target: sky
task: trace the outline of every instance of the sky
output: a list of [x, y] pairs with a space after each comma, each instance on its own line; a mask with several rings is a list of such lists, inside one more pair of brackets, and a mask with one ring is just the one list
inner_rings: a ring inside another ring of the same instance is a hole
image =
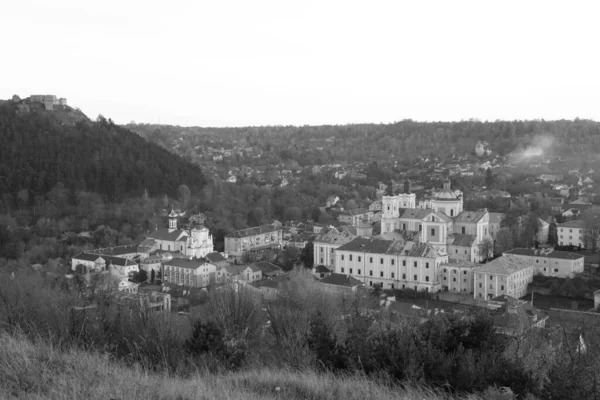
[[508, 0], [498, 1], [453, 1], [253, 0], [87, 1], [77, 0], [17, 0], [0, 4], [0, 99], [35, 94], [55, 94], [93, 118], [100, 114], [119, 123], [157, 123], [188, 126], [304, 125], [363, 123], [388, 123], [405, 119], [436, 121], [519, 119], [600, 119], [600, 29], [597, 21], [600, 5], [597, 1]]

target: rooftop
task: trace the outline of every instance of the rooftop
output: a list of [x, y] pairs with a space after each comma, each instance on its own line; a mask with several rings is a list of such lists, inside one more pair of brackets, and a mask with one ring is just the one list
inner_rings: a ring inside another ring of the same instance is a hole
[[513, 255], [504, 255], [486, 264], [478, 266], [475, 272], [478, 273], [491, 273], [505, 275], [510, 275], [516, 272], [531, 268], [531, 265], [525, 261]]
[[484, 211], [461, 211], [454, 219], [455, 222], [477, 222], [484, 218], [486, 214], [488, 214], [487, 210], [482, 210]]
[[568, 221], [557, 225], [557, 227], [572, 228], [583, 228], [584, 224], [585, 223], [581, 220], [571, 220], [573, 221]]
[[314, 240], [315, 243], [344, 244], [351, 241], [358, 236], [355, 228], [344, 228], [339, 230], [335, 228], [325, 228]]
[[505, 255], [516, 255], [538, 257], [542, 257], [562, 259], [568, 259], [572, 260], [581, 259], [585, 256], [565, 251], [556, 251], [552, 249], [539, 249], [521, 248], [517, 248], [502, 253]]
[[176, 229], [171, 232], [170, 233], [168, 228], [159, 228], [153, 232], [148, 235], [148, 238], [153, 239], [168, 241], [173, 241], [184, 240], [179, 237], [183, 235], [187, 236], [187, 232], [180, 229]]
[[165, 266], [170, 266], [183, 268], [190, 269], [194, 269], [194, 270], [205, 264], [205, 262], [201, 260], [191, 260], [180, 258], [173, 258], [173, 259], [169, 261], [164, 263]]
[[244, 229], [236, 231], [225, 236], [228, 238], [239, 238], [257, 235], [267, 233], [273, 232], [281, 230], [281, 228], [277, 228], [271, 225], [261, 225], [261, 226]]
[[462, 234], [455, 233], [453, 234], [448, 235], [448, 242], [446, 242], [450, 245], [459, 246], [471, 247], [475, 242], [477, 238], [478, 237], [474, 235]]
[[361, 281], [353, 277], [348, 275], [335, 273], [331, 273], [331, 274], [321, 280], [322, 283], [332, 285], [348, 287], [354, 287], [359, 286], [364, 284]]

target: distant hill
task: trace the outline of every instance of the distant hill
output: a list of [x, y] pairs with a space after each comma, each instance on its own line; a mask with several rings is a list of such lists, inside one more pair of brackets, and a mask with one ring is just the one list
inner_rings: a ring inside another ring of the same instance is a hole
[[37, 195], [46, 193], [61, 181], [68, 189], [93, 191], [114, 199], [132, 195], [141, 195], [146, 188], [150, 195], [168, 194], [174, 196], [179, 185], [187, 184], [193, 192], [204, 187], [205, 179], [201, 169], [153, 143], [148, 142], [138, 135], [100, 116], [96, 121], [92, 121], [80, 111], [65, 105], [55, 105], [51, 111], [41, 103], [16, 99], [0, 102], [0, 181], [0, 194], [9, 193], [13, 194], [23, 189], [28, 189]]

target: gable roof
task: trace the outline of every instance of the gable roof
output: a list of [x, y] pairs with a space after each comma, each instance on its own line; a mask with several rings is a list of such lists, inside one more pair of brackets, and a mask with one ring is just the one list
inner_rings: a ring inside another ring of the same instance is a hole
[[422, 220], [428, 216], [432, 213], [433, 213], [433, 210], [429, 209], [422, 209], [404, 208], [400, 208], [399, 211], [400, 218], [415, 219]]
[[190, 269], [194, 269], [194, 270], [200, 267], [205, 264], [206, 264], [204, 261], [196, 259], [197, 260], [190, 260], [182, 258], [173, 258], [173, 259], [169, 261], [164, 263], [165, 266], [170, 266], [183, 268]]
[[183, 230], [177, 229], [171, 232], [170, 233], [168, 228], [160, 228], [146, 236], [151, 239], [170, 241], [182, 241], [186, 240], [180, 236], [188, 236], [187, 232]]
[[106, 256], [102, 257], [106, 260], [106, 264], [109, 265], [111, 264], [117, 266], [133, 266], [137, 265], [137, 263], [128, 259], [120, 257], [112, 256]]
[[208, 261], [212, 263], [216, 263], [226, 261], [226, 257], [225, 259], [219, 252], [213, 252], [205, 255], [205, 257]]
[[557, 225], [557, 227], [562, 228], [560, 227], [569, 228], [583, 228], [584, 224], [583, 220], [571, 220], [573, 221], [568, 221]]
[[80, 260], [88, 261], [92, 261], [95, 262], [98, 258], [102, 258], [101, 256], [96, 254], [87, 253], [83, 252], [85, 253], [81, 253], [73, 257], [73, 259]]
[[502, 254], [520, 255], [524, 256], [541, 257], [553, 258], [562, 259], [567, 259], [574, 260], [584, 258], [584, 256], [570, 252], [562, 251], [558, 251], [551, 249], [540, 249], [520, 248], [516, 248], [505, 252]]
[[261, 261], [253, 264], [255, 267], [262, 271], [262, 273], [266, 275], [276, 273], [282, 273], [282, 269], [276, 265], [272, 264], [271, 262], [265, 261]]
[[343, 274], [336, 273], [332, 273], [321, 280], [322, 283], [331, 285], [347, 287], [354, 287], [359, 286], [364, 284], [357, 279], [351, 276]]
[[524, 270], [528, 268], [533, 268], [530, 264], [516, 256], [512, 255], [504, 255], [486, 264], [478, 266], [475, 270], [475, 273], [492, 273], [506, 275], [510, 275], [516, 272]]
[[358, 237], [352, 241], [339, 247], [336, 251], [345, 251], [360, 252], [372, 254], [383, 254], [403, 256], [414, 257], [436, 258], [441, 256], [429, 243], [423, 243], [411, 241], [397, 240], [388, 240], [376, 238]]
[[315, 243], [339, 244], [341, 245], [349, 242], [357, 237], [356, 229], [343, 229], [339, 230], [335, 228], [330, 228], [328, 229], [324, 229], [314, 240]]
[[486, 214], [488, 214], [487, 210], [483, 210], [485, 211], [462, 211], [455, 217], [454, 218], [454, 222], [478, 222], [485, 217]]
[[468, 247], [472, 247], [475, 242], [477, 238], [478, 237], [474, 235], [462, 234], [455, 233], [453, 234], [448, 235], [448, 239], [447, 244], [450, 245]]
[[316, 273], [330, 273], [332, 272], [330, 269], [323, 265], [319, 265], [315, 267], [314, 266], [315, 272]]

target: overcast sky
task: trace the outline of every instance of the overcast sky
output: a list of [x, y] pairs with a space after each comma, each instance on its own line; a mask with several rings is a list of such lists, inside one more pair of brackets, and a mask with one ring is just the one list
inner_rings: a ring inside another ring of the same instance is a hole
[[224, 0], [150, 1], [15, 0], [3, 2], [0, 8], [0, 98], [38, 94], [56, 94], [94, 119], [99, 113], [119, 123], [138, 122], [209, 126], [340, 124], [360, 122], [386, 123], [410, 118], [417, 120], [592, 118], [600, 121], [600, 3], [596, 1], [458, 1], [349, 1]]

